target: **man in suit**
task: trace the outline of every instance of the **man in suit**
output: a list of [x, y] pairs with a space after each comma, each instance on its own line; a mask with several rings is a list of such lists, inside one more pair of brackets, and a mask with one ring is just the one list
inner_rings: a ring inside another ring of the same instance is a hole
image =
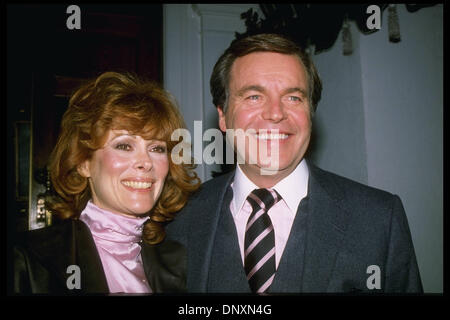
[[[322, 84], [312, 61], [296, 44], [283, 36], [264, 34], [235, 40], [219, 59], [214, 68], [210, 83], [213, 100], [219, 114], [219, 126], [222, 131], [241, 129], [247, 133], [244, 148], [236, 144], [238, 156], [244, 160], [231, 172], [206, 182], [167, 229], [168, 237], [184, 244], [188, 249], [187, 282], [188, 292], [253, 292], [257, 293], [314, 292], [422, 292], [422, 285], [406, 216], [399, 197], [358, 183], [318, 168], [304, 158], [311, 137], [311, 120], [321, 96]], [[266, 157], [254, 150], [264, 149]]]

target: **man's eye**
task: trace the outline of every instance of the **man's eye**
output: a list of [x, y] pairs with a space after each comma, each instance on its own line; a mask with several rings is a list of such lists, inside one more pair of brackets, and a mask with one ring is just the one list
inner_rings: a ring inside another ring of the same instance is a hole
[[131, 145], [125, 143], [121, 143], [117, 145], [116, 145], [115, 149], [126, 151], [130, 151], [132, 149]]
[[253, 96], [249, 96], [247, 99], [255, 101], [256, 101], [261, 97], [258, 95], [251, 95]]
[[301, 101], [301, 98], [296, 96], [289, 96], [288, 98], [290, 101], [297, 102]]

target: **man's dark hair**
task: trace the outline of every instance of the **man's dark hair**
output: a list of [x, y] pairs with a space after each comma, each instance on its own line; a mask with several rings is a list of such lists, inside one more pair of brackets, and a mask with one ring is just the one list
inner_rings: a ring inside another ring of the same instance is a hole
[[218, 60], [214, 67], [210, 81], [210, 88], [214, 105], [220, 107], [225, 111], [228, 102], [230, 74], [233, 63], [238, 58], [254, 52], [273, 52], [291, 55], [297, 55], [300, 59], [304, 66], [307, 74], [309, 87], [308, 90], [310, 103], [312, 107], [311, 114], [314, 114], [318, 103], [321, 97], [322, 85], [319, 75], [309, 55], [300, 48], [296, 43], [285, 36], [276, 34], [259, 34], [236, 40], [235, 39]]

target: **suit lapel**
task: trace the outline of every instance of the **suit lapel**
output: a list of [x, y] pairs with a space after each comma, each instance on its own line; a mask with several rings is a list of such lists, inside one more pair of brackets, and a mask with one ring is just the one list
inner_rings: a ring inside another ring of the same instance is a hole
[[224, 198], [220, 217], [216, 234], [214, 238], [214, 243], [210, 265], [207, 290], [209, 292], [222, 292], [226, 293], [241, 292], [251, 292], [248, 283], [242, 261], [235, 224], [229, 207], [233, 196], [233, 192], [232, 187], [228, 186], [226, 194]]
[[301, 292], [301, 288], [304, 262], [304, 253], [306, 237], [308, 206], [309, 200], [306, 196], [300, 203], [294, 220], [292, 225], [290, 234], [283, 253], [272, 284], [269, 289], [269, 293], [292, 292]]
[[216, 233], [221, 211], [224, 204], [224, 198], [227, 188], [230, 184], [234, 176], [234, 171], [217, 179], [218, 183], [217, 187], [211, 188], [210, 192], [204, 192], [202, 198], [199, 198], [197, 202], [200, 205], [196, 208], [192, 208], [192, 210], [198, 210], [198, 218], [194, 220], [190, 220], [188, 240], [189, 245], [195, 247], [195, 250], [189, 250], [188, 257], [188, 264], [189, 276], [187, 281], [187, 285], [190, 291], [197, 292], [206, 292], [207, 288], [207, 283], [213, 247]]
[[81, 220], [76, 220], [72, 225], [74, 238], [73, 241], [75, 244], [74, 250], [78, 264], [82, 272], [82, 292], [101, 293], [108, 293], [109, 289], [100, 257], [96, 248], [96, 245], [88, 228]]
[[342, 191], [317, 167], [308, 164], [310, 170], [309, 189], [308, 193], [309, 201], [309, 210], [307, 226], [305, 254], [302, 292], [326, 292], [336, 259], [343, 239], [350, 215], [350, 211], [346, 209], [341, 201], [343, 197]]
[[156, 245], [150, 245], [144, 242], [141, 245], [141, 255], [145, 272], [151, 288], [153, 292], [159, 293], [161, 292], [165, 293], [184, 292], [186, 291], [186, 248], [178, 242], [165, 239], [163, 242]]
[[[83, 222], [78, 220], [67, 220], [34, 233], [33, 241], [30, 245], [30, 250], [34, 251], [40, 258], [45, 267], [49, 270], [51, 282], [51, 286], [56, 286], [50, 291], [74, 294], [95, 292], [98, 293], [105, 293], [109, 292], [101, 261], [89, 230]], [[67, 272], [67, 268], [72, 265], [80, 267], [81, 288], [69, 290], [66, 283], [71, 274]]]

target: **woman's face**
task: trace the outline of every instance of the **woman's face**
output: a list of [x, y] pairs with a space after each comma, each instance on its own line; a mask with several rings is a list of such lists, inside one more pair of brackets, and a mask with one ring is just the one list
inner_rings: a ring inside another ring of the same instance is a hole
[[88, 177], [92, 194], [92, 200], [95, 205], [103, 209], [119, 214], [130, 216], [138, 216], [148, 213], [156, 203], [162, 191], [169, 168], [169, 163], [166, 144], [164, 141], [152, 140], [146, 140], [139, 136], [131, 135], [127, 130], [110, 130], [105, 145], [94, 152], [92, 158], [81, 165], [78, 170], [81, 175]]

